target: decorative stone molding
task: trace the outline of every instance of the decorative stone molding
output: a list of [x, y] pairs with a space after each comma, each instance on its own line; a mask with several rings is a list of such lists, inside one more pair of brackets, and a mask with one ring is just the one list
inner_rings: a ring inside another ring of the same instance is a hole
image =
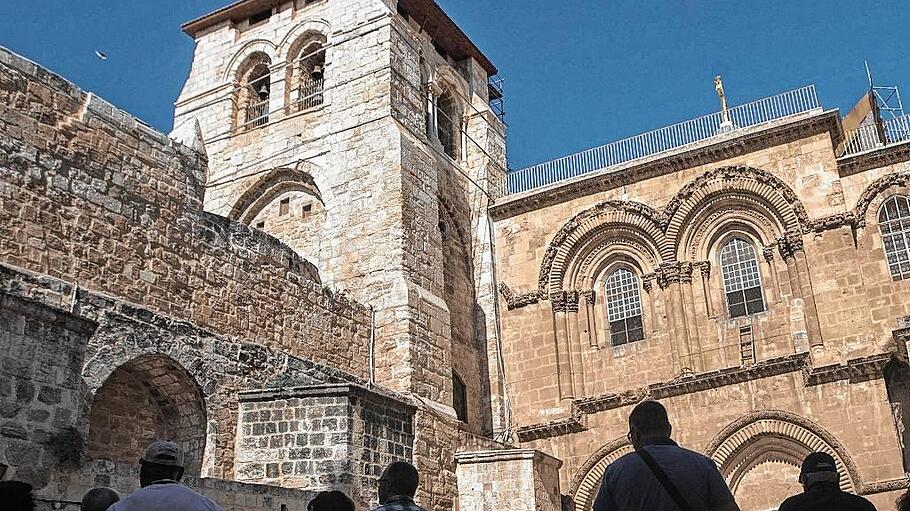
[[855, 383], [881, 378], [885, 366], [893, 360], [898, 359], [897, 348], [893, 345], [890, 352], [849, 360], [844, 364], [835, 364], [813, 368], [807, 366], [803, 371], [804, 382], [805, 386], [814, 386], [841, 380], [846, 380]]
[[613, 440], [609, 442], [589, 457], [576, 473], [571, 482], [567, 494], [573, 497], [576, 510], [588, 510], [592, 508], [594, 498], [600, 486], [607, 467], [622, 456], [635, 450], [625, 436]]
[[586, 419], [584, 415], [575, 413], [571, 416], [558, 419], [548, 422], [519, 427], [515, 430], [519, 442], [525, 442], [564, 435], [574, 433], [578, 433], [587, 430]]
[[680, 269], [678, 264], [670, 263], [662, 263], [660, 267], [655, 272], [657, 282], [661, 289], [665, 289], [672, 284], [680, 281]]
[[[311, 173], [303, 170], [290, 168], [276, 168], [264, 174], [253, 182], [237, 199], [227, 217], [232, 220], [239, 221], [247, 224], [251, 222], [255, 216], [260, 211], [279, 195], [289, 191], [301, 191], [312, 196], [322, 204], [323, 199]], [[315, 171], [315, 166], [311, 164], [306, 164], [312, 166]]]
[[869, 495], [873, 494], [904, 490], [910, 488], [910, 479], [906, 478], [897, 478], [888, 480], [865, 483], [860, 492], [861, 495]]
[[[910, 173], [906, 172], [898, 172], [885, 175], [877, 179], [864, 190], [853, 210], [853, 215], [855, 219], [855, 226], [862, 229], [866, 224], [866, 215], [869, 208], [878, 195], [892, 187], [899, 187], [906, 188], [910, 183]], [[910, 149], [910, 144], [906, 146]]]
[[644, 204], [633, 201], [610, 200], [601, 202], [575, 215], [559, 229], [545, 251], [542, 261], [538, 280], [539, 290], [543, 294], [553, 290], [549, 284], [560, 281], [567, 262], [568, 255], [574, 245], [584, 234], [601, 228], [605, 225], [622, 226], [633, 236], [646, 236], [658, 253], [662, 253], [664, 244], [662, 230], [666, 222], [659, 212]]
[[910, 161], [910, 144], [903, 143], [870, 151], [855, 155], [839, 157], [837, 161], [838, 171], [841, 176], [849, 176], [869, 169], [880, 168], [900, 162]]
[[596, 298], [596, 293], [593, 289], [591, 290], [587, 290], [579, 291], [579, 297], [584, 298], [585, 304], [590, 305], [594, 305]]
[[657, 277], [655, 273], [649, 273], [641, 277], [642, 286], [646, 293], [651, 293], [652, 286], [655, 281]]
[[711, 262], [706, 260], [704, 261], [697, 261], [692, 264], [694, 269], [698, 269], [704, 279], [710, 277], [711, 269]]
[[775, 246], [772, 245], [763, 247], [762, 252], [763, 257], [765, 261], [769, 263], [773, 261], [774, 257], [774, 247]]
[[521, 293], [517, 294], [509, 288], [507, 284], [500, 282], [499, 286], [499, 290], [501, 294], [506, 301], [508, 310], [512, 310], [534, 304], [539, 303], [540, 296], [538, 292], [534, 291], [526, 293]]
[[566, 291], [559, 291], [557, 292], [551, 292], [549, 296], [551, 303], [552, 308], [554, 312], [566, 312]]
[[689, 262], [679, 262], [678, 267], [679, 279], [681, 283], [687, 284], [691, 284], [693, 276], [693, 271], [694, 267], [693, 263]]
[[706, 454], [720, 467], [721, 471], [730, 482], [731, 488], [734, 492], [741, 477], [750, 467], [741, 465], [748, 462], [748, 457], [740, 455], [748, 446], [760, 438], [783, 439], [789, 442], [790, 446], [782, 445], [784, 452], [788, 448], [799, 448], [802, 452], [794, 453], [797, 461], [810, 452], [817, 451], [827, 452], [835, 458], [843, 490], [853, 492], [863, 485], [854, 463], [844, 447], [838, 442], [836, 438], [819, 425], [809, 419], [790, 412], [779, 410], [763, 410], [750, 413], [731, 423], [717, 434], [705, 450]]
[[782, 258], [785, 260], [794, 256], [794, 254], [803, 250], [803, 245], [802, 234], [799, 232], [793, 232], [791, 231], [786, 233], [777, 240], [778, 248]]
[[566, 291], [565, 298], [565, 304], [566, 312], [578, 312], [579, 298], [579, 294], [577, 291], [572, 290]]
[[809, 222], [807, 230], [812, 232], [819, 233], [829, 230], [831, 230], [846, 226], [854, 227], [857, 219], [852, 211], [851, 212], [841, 213], [828, 216], [813, 220]]

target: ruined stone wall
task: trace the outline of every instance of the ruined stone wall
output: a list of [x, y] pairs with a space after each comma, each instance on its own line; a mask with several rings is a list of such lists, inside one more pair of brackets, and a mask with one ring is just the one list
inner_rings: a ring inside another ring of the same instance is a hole
[[[899, 329], [904, 328], [910, 287], [890, 277], [877, 226], [878, 205], [891, 193], [908, 194], [905, 162], [883, 167], [879, 158], [857, 162], [834, 158], [835, 114], [818, 113], [752, 131], [748, 130], [581, 180], [501, 199], [495, 206], [498, 278], [500, 282], [506, 383], [518, 439], [566, 462], [560, 473], [564, 491], [580, 505], [590, 505], [594, 483], [608, 463], [627, 451], [627, 415], [632, 405], [646, 397], [661, 399], [670, 409], [675, 435], [687, 446], [714, 455], [745, 509], [760, 509], [785, 497], [792, 485], [786, 479], [810, 446], [830, 445], [851, 468], [841, 477], [857, 491], [885, 503], [905, 482], [898, 430], [905, 426], [889, 411], [904, 405], [890, 402], [882, 372], [888, 363], [905, 365], [906, 350]], [[734, 235], [749, 240], [756, 252], [765, 311], [731, 319], [725, 300], [717, 249]], [[638, 277], [645, 334], [641, 341], [613, 347], [606, 315], [604, 276], [619, 263], [631, 268]], [[782, 466], [775, 493], [750, 491], [761, 478], [759, 463], [733, 469], [721, 453], [731, 435], [742, 428], [743, 451], [764, 449], [759, 437], [786, 424], [798, 424], [812, 433], [772, 447], [790, 458], [771, 460]], [[744, 331], [751, 334], [751, 344], [741, 340]], [[828, 438], [812, 445], [811, 436]]]
[[6, 186], [0, 213], [0, 261], [79, 283], [83, 287], [114, 295], [227, 335], [239, 335], [364, 376], [368, 374], [370, 313], [365, 307], [323, 288], [310, 265], [272, 237], [202, 211], [205, 158], [144, 127], [140, 122], [18, 56], [3, 51], [0, 66], [3, 128], [0, 132], [3, 163], [0, 176]]

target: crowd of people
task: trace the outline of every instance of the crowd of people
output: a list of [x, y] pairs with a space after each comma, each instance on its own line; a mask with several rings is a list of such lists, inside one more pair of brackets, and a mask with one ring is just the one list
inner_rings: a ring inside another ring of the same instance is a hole
[[[593, 511], [740, 511], [739, 506], [714, 462], [701, 454], [681, 447], [671, 439], [672, 429], [666, 409], [657, 401], [645, 401], [636, 406], [630, 414], [628, 438], [635, 450], [608, 465], [593, 506]], [[111, 488], [101, 487], [90, 489], [81, 500], [81, 511], [221, 511], [220, 507], [209, 498], [181, 484], [184, 468], [184, 454], [176, 443], [157, 440], [149, 446], [140, 460], [140, 488], [124, 498]], [[865, 498], [841, 490], [835, 458], [825, 452], [812, 452], [802, 462], [799, 479], [804, 491], [783, 501], [777, 511], [876, 511], [875, 506]], [[413, 500], [420, 481], [417, 469], [409, 463], [397, 460], [386, 467], [378, 481], [378, 497], [380, 505], [372, 511], [425, 511]], [[0, 485], [0, 510], [32, 511], [34, 507], [31, 485], [16, 481], [2, 481]], [[319, 492], [308, 502], [307, 511], [356, 511], [355, 502], [341, 490]], [[910, 511], [910, 490], [896, 501], [896, 511]]]

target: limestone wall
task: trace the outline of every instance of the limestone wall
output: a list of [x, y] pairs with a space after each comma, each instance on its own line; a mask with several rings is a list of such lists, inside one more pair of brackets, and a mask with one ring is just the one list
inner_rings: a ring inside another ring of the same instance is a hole
[[74, 282], [82, 287], [114, 295], [222, 334], [245, 337], [263, 345], [279, 347], [299, 356], [321, 361], [364, 377], [368, 374], [370, 313], [367, 308], [320, 285], [313, 267], [280, 242], [263, 233], [202, 211], [206, 168], [205, 157], [170, 140], [107, 103], [22, 58], [3, 50], [0, 54], [0, 75], [3, 125], [0, 134], [1, 161], [0, 174], [6, 188], [0, 218], [0, 261]]
[[[890, 277], [877, 224], [878, 207], [888, 196], [909, 193], [905, 148], [859, 159], [835, 159], [834, 147], [838, 134], [836, 113], [821, 112], [730, 135], [621, 168], [498, 200], [494, 209], [506, 381], [519, 440], [565, 461], [560, 474], [565, 493], [581, 506], [590, 505], [594, 483], [608, 463], [626, 452], [627, 413], [636, 402], [649, 397], [662, 400], [670, 409], [675, 435], [683, 444], [716, 457], [745, 510], [773, 507], [794, 488], [793, 473], [805, 451], [824, 449], [840, 452], [846, 467], [841, 482], [884, 503], [894, 495], [889, 491], [905, 486], [901, 434], [907, 425], [891, 410], [904, 408], [900, 382], [907, 371], [903, 335], [910, 298], [910, 283]], [[764, 311], [731, 318], [724, 292], [717, 247], [736, 236], [749, 240], [756, 252]], [[611, 341], [604, 284], [606, 274], [618, 265], [633, 268], [642, 304], [644, 339], [615, 347]], [[788, 427], [814, 432], [772, 446], [760, 438]], [[734, 463], [719, 453], [733, 447], [743, 449]], [[739, 428], [746, 446], [724, 444]], [[761, 449], [787, 454], [764, 460]]]

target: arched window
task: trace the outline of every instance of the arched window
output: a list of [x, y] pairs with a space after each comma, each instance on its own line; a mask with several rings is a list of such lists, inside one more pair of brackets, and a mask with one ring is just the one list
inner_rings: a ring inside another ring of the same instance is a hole
[[237, 118], [237, 126], [240, 131], [244, 131], [267, 124], [269, 120], [269, 102], [271, 90], [271, 82], [269, 65], [270, 61], [266, 55], [258, 53], [250, 56], [247, 61], [240, 69], [238, 76], [239, 85], [236, 90]]
[[723, 281], [729, 315], [733, 318], [761, 312], [765, 310], [758, 265], [755, 250], [751, 243], [741, 238], [734, 238], [724, 245], [720, 253], [720, 260]]
[[326, 38], [320, 34], [308, 34], [291, 48], [287, 76], [288, 86], [288, 105], [292, 112], [310, 109], [323, 104], [324, 77], [326, 64]]
[[890, 274], [895, 281], [910, 278], [910, 199], [904, 196], [892, 196], [881, 207], [878, 220]]
[[438, 138], [442, 145], [445, 153], [453, 159], [457, 159], [458, 155], [458, 142], [460, 131], [460, 116], [457, 111], [456, 104], [451, 92], [446, 89], [439, 97], [437, 101], [436, 129]]
[[639, 280], [635, 274], [627, 268], [621, 267], [612, 272], [606, 280], [605, 290], [611, 339], [611, 345], [616, 346], [643, 339], [642, 307], [639, 289]]

